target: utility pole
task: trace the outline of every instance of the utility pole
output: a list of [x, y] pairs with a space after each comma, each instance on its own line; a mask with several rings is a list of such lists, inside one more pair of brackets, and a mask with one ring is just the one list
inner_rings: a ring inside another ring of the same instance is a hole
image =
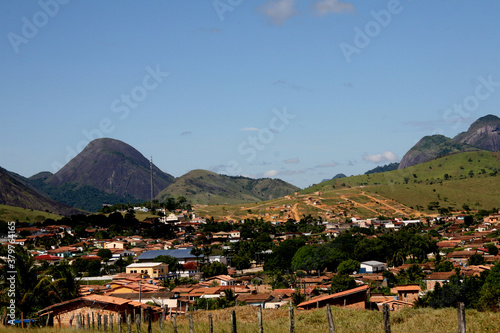
[[152, 155], [150, 161], [150, 166], [151, 190], [151, 211], [153, 211], [153, 197], [154, 193], [153, 186], [153, 168]]

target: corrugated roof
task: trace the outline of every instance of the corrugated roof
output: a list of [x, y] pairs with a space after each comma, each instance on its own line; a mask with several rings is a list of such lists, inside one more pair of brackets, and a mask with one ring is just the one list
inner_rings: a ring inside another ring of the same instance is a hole
[[166, 255], [171, 256], [178, 259], [181, 258], [195, 258], [197, 257], [193, 255], [189, 252], [191, 252], [191, 248], [185, 248], [187, 249], [183, 249], [161, 250], [152, 250], [144, 252], [137, 257], [138, 260], [150, 260], [154, 259], [158, 256], [162, 255]]
[[313, 298], [311, 300], [298, 304], [297, 307], [308, 306], [306, 305], [316, 304], [316, 302], [325, 301], [323, 300], [333, 299], [365, 291], [369, 289], [369, 285], [363, 285], [363, 286], [351, 289], [334, 294], [330, 295], [326, 295]]

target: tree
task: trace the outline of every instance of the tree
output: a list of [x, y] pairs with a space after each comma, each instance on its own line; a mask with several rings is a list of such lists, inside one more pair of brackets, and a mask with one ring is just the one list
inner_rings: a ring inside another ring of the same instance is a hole
[[499, 251], [497, 247], [492, 243], [488, 243], [485, 245], [488, 250], [488, 253], [492, 255], [497, 255]]
[[448, 272], [453, 271], [453, 266], [452, 262], [448, 261], [444, 261], [439, 263], [435, 266], [434, 272]]
[[468, 260], [468, 265], [480, 265], [484, 264], [485, 261], [483, 255], [479, 254], [473, 254]]
[[79, 296], [79, 283], [71, 269], [70, 265], [64, 264], [60, 264], [58, 265], [49, 267], [49, 269], [45, 272], [44, 276], [41, 280], [47, 283], [48, 294], [49, 293], [57, 298], [57, 302], [60, 302], [76, 298]]
[[292, 293], [291, 297], [292, 299], [292, 303], [296, 306], [301, 303], [305, 301], [305, 296], [306, 295], [302, 294], [299, 290]]
[[195, 256], [197, 261], [197, 266], [199, 269], [199, 263], [198, 259], [203, 253], [201, 249], [196, 247], [193, 247], [190, 252], [190, 254]]
[[101, 249], [97, 252], [97, 256], [101, 257], [103, 259], [110, 259], [112, 258], [112, 254], [111, 250], [107, 249]]
[[337, 273], [343, 275], [348, 275], [353, 273], [359, 271], [360, 265], [361, 264], [357, 261], [352, 259], [348, 259], [340, 263], [338, 267], [337, 268]]
[[152, 262], [160, 262], [164, 263], [168, 265], [168, 271], [171, 272], [176, 272], [182, 268], [177, 259], [174, 257], [167, 255], [161, 255], [152, 260], [154, 261]]
[[219, 262], [215, 261], [215, 262], [203, 266], [201, 270], [202, 270], [204, 278], [208, 278], [213, 276], [222, 275], [226, 275], [228, 272], [227, 266]]
[[480, 303], [485, 309], [498, 310], [500, 307], [500, 263], [496, 263], [490, 270], [488, 275], [485, 280], [485, 282], [481, 289]]
[[233, 258], [232, 260], [232, 264], [237, 270], [241, 270], [250, 268], [251, 266], [250, 259], [245, 255], [240, 255], [236, 254]]
[[331, 283], [331, 291], [332, 293], [336, 293], [350, 289], [355, 288], [356, 286], [356, 282], [354, 278], [347, 275], [336, 275], [332, 278]]
[[288, 270], [291, 266], [291, 262], [294, 256], [298, 249], [305, 245], [305, 239], [301, 238], [294, 238], [287, 240], [283, 241], [279, 246], [273, 249], [273, 253], [269, 256], [265, 262], [264, 267], [264, 271], [278, 271], [283, 273]]
[[[11, 281], [6, 279], [13, 277], [15, 282], [15, 288], [14, 288], [16, 304], [16, 316], [18, 317], [22, 311], [26, 316], [30, 316], [35, 312], [42, 309], [47, 303], [46, 295], [44, 292], [43, 284], [41, 284], [39, 279], [38, 268], [35, 264], [34, 257], [30, 256], [28, 252], [23, 247], [16, 247], [14, 254], [13, 253], [15, 266], [14, 268], [9, 268], [9, 262], [2, 260], [4, 264], [1, 270], [0, 280], [1, 292], [0, 297], [2, 306], [6, 306], [10, 304], [10, 300], [8, 296], [11, 291]], [[14, 274], [7, 274], [7, 271], [10, 271], [14, 269]]]

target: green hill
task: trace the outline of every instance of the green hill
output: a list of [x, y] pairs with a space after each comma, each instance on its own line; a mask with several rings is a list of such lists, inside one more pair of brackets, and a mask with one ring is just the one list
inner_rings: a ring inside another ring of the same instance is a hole
[[193, 170], [177, 179], [160, 193], [156, 198], [161, 201], [165, 201], [170, 197], [174, 197], [183, 196], [189, 199], [192, 203], [199, 204], [233, 204], [262, 201], [282, 197], [299, 190], [299, 188], [283, 181], [278, 179], [253, 179], [241, 176], [237, 177], [222, 175], [212, 172], [204, 170]]
[[345, 188], [361, 188], [365, 191], [380, 195], [421, 211], [430, 212], [429, 203], [439, 203], [439, 207], [446, 208], [462, 209], [462, 205], [468, 205], [472, 208], [489, 209], [500, 207], [500, 178], [497, 174], [500, 170], [500, 153], [483, 151], [454, 154], [400, 170], [374, 174], [354, 176], [337, 180], [331, 180], [314, 186], [300, 192], [304, 194], [320, 191], [325, 192], [324, 196], [329, 192]]
[[51, 218], [55, 220], [59, 220], [62, 216], [46, 212], [25, 208], [20, 207], [16, 207], [4, 205], [0, 205], [0, 220], [7, 221], [33, 222], [42, 222], [46, 219]]

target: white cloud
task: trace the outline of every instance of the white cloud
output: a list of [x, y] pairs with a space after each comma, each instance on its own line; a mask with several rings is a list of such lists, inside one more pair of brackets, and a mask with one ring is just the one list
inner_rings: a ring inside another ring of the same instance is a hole
[[276, 170], [269, 170], [265, 172], [263, 176], [266, 178], [276, 177], [278, 175], [278, 171]]
[[327, 15], [333, 13], [335, 14], [340, 13], [347, 13], [355, 11], [354, 5], [350, 3], [342, 2], [338, 0], [321, 0], [313, 4], [313, 9], [318, 16], [322, 16]]
[[366, 162], [367, 161], [374, 163], [393, 162], [397, 161], [398, 157], [393, 152], [389, 151], [385, 151], [384, 153], [371, 155], [364, 155], [363, 158]]
[[241, 131], [260, 131], [260, 129], [253, 127], [245, 127], [247, 128], [242, 128]]
[[293, 7], [295, 7], [295, 0], [271, 0], [267, 2], [267, 3], [260, 7], [259, 11], [264, 15], [268, 17], [274, 25], [275, 24], [282, 25], [284, 22], [297, 13], [297, 10]]

